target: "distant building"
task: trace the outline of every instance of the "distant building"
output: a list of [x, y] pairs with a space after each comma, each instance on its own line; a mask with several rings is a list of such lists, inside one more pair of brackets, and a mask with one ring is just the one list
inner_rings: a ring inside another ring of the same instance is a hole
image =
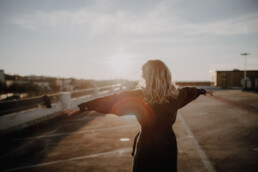
[[5, 83], [5, 79], [4, 70], [0, 70], [0, 83]]
[[34, 81], [33, 84], [37, 85], [43, 89], [50, 90], [51, 90], [51, 88], [49, 82], [45, 81]]
[[31, 76], [27, 76], [25, 77], [29, 80], [36, 81], [44, 80], [46, 78], [42, 76], [30, 75]]
[[0, 96], [3, 92], [4, 94], [5, 84], [5, 79], [4, 70], [0, 70]]
[[178, 86], [209, 86], [214, 84], [208, 81], [177, 81], [176, 84]]
[[30, 82], [25, 80], [6, 80], [6, 82], [5, 82], [7, 87], [9, 87], [13, 84], [20, 85], [30, 84]]
[[[244, 81], [244, 71], [236, 70], [232, 70], [234, 71], [216, 71], [210, 72], [211, 74], [211, 83], [213, 83], [215, 87], [216, 86], [223, 88], [224, 88], [243, 87]], [[248, 70], [247, 72], [246, 70], [247, 82], [247, 88], [258, 88], [258, 70]]]

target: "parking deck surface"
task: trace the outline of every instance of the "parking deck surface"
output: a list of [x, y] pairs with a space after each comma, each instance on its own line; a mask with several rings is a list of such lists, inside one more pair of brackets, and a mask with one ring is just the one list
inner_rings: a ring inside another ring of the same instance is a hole
[[[120, 171], [126, 172], [132, 171], [133, 158], [131, 154], [134, 137], [140, 130], [140, 126], [133, 116], [118, 117], [111, 114], [102, 114], [94, 112], [85, 112], [70, 116], [60, 116], [37, 125], [12, 134], [1, 136], [0, 161], [0, 171], [35, 171], [39, 172], [52, 171], [66, 171], [113, 172]], [[258, 94], [239, 90], [216, 90], [213, 97], [201, 96], [197, 99], [179, 111], [177, 120], [173, 127], [177, 136], [177, 140], [179, 152], [178, 157], [178, 172], [208, 172], [219, 171], [227, 172], [257, 171], [258, 167]]]

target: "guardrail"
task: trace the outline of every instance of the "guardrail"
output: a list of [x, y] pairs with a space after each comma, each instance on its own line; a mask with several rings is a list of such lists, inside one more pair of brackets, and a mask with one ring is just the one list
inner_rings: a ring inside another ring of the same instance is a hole
[[[45, 106], [46, 106], [46, 101], [44, 100], [44, 96], [37, 96], [37, 97], [21, 99], [22, 100], [16, 100], [6, 101], [0, 102], [0, 116], [8, 114], [15, 112], [19, 112], [20, 111], [38, 107]], [[78, 98], [87, 95], [95, 96], [96, 97], [100, 94], [104, 92], [109, 93], [107, 92], [112, 92], [116, 90], [119, 90], [120, 84], [116, 84], [116, 85], [107, 86], [103, 87], [86, 89], [74, 91], [70, 92], [71, 98]], [[57, 103], [60, 99], [60, 95], [65, 94], [63, 93], [59, 93], [55, 94], [49, 94], [48, 97], [50, 102], [53, 103]]]
[[51, 108], [46, 106], [46, 102], [45, 102], [43, 97], [27, 98], [27, 99], [11, 101], [3, 102], [0, 103], [0, 132], [6, 132], [23, 128], [35, 123], [54, 117], [60, 114], [59, 112], [63, 110], [67, 109], [72, 106], [75, 106], [80, 103], [94, 99], [98, 97], [103, 96], [117, 92], [127, 89], [127, 87], [120, 84], [96, 88], [80, 90], [71, 92], [64, 92], [56, 94], [50, 94], [49, 96], [51, 104]]
[[[8, 114], [15, 112], [17, 112], [28, 109], [33, 108], [39, 107], [40, 106], [44, 106], [45, 104], [43, 96], [37, 96], [37, 97], [21, 99], [22, 100], [16, 100], [4, 101], [0, 102], [0, 116]], [[49, 96], [51, 103], [55, 103], [59, 100], [58, 99], [59, 94], [51, 94]]]

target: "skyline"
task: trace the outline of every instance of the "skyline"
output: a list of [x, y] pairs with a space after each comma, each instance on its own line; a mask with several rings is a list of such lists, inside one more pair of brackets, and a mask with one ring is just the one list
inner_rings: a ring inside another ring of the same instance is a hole
[[0, 4], [0, 68], [6, 73], [24, 75], [38, 75], [58, 77], [85, 79], [105, 80], [119, 78], [133, 80], [139, 80], [141, 76], [141, 66], [149, 59], [159, 59], [165, 62], [171, 71], [174, 81], [206, 81], [210, 80], [209, 70], [223, 70], [244, 69], [244, 58], [241, 53], [251, 53], [247, 58], [247, 70], [258, 70], [258, 2], [254, 0], [203, 1], [199, 0], [194, 2], [176, 1], [116, 1], [112, 0], [106, 1], [102, 0], [94, 1], [49, 1], [15, 0], [11, 1], [3, 0]]

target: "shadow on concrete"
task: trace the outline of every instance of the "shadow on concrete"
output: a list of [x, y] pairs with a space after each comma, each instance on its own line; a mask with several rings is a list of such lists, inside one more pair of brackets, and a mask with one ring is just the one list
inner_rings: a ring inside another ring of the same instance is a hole
[[258, 89], [256, 88], [257, 89], [253, 89], [249, 88], [251, 89], [242, 89], [242, 91], [247, 92], [258, 93]]
[[102, 114], [97, 113], [93, 113], [87, 116], [89, 112], [84, 112], [71, 116], [61, 115], [52, 119], [45, 121], [41, 123], [22, 130], [17, 132], [7, 134], [0, 136], [1, 141], [0, 154], [0, 159], [1, 163], [0, 167], [0, 171], [25, 166], [27, 166], [39, 163], [64, 139], [72, 132], [75, 132], [86, 125], [92, 120], [96, 118]]

